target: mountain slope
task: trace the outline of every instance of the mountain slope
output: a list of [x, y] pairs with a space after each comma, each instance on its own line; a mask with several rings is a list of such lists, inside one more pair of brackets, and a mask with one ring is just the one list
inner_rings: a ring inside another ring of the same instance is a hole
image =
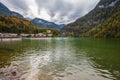
[[104, 37], [105, 39], [107, 37], [112, 38], [110, 37], [115, 38], [120, 38], [120, 12], [117, 12], [109, 18], [107, 20], [93, 28], [88, 32], [87, 31], [86, 36], [100, 37]]
[[34, 33], [34, 30], [38, 27], [36, 27], [30, 22], [26, 20], [19, 18], [11, 16], [6, 16], [0, 15], [0, 32], [5, 33]]
[[15, 16], [21, 18], [22, 18], [24, 17], [20, 14], [13, 11], [10, 11], [5, 5], [0, 2], [0, 14], [10, 16]]
[[[119, 14], [120, 10], [120, 0], [100, 0], [100, 1], [96, 7], [90, 12], [86, 15], [78, 19], [74, 22], [69, 24], [62, 29], [62, 32], [66, 33], [67, 37], [68, 36], [72, 34], [72, 36], [90, 36], [94, 37], [95, 34], [98, 34], [94, 32], [94, 35], [90, 35], [90, 31], [91, 33], [95, 27], [96, 29], [101, 23], [101, 28], [106, 22], [109, 23], [111, 22], [107, 21], [114, 18], [118, 19], [118, 18], [120, 15], [117, 15], [117, 17], [112, 17], [116, 14]], [[110, 26], [108, 24], [102, 28], [107, 29], [106, 27]], [[104, 36], [99, 36], [102, 37], [108, 37], [110, 36], [106, 36], [102, 35]], [[115, 27], [115, 26], [112, 22], [113, 28]], [[111, 37], [115, 37], [116, 34], [113, 35], [115, 36], [111, 36]], [[106, 33], [110, 31], [106, 30]], [[100, 35], [96, 36], [96, 37], [100, 37], [98, 36]], [[118, 22], [120, 21], [118, 20], [117, 20]], [[113, 33], [112, 31], [111, 34]]]
[[31, 20], [32, 23], [37, 26], [43, 28], [54, 28], [58, 30], [60, 30], [64, 25], [65, 24], [59, 25], [52, 22], [47, 21], [39, 18], [33, 18], [35, 19]]

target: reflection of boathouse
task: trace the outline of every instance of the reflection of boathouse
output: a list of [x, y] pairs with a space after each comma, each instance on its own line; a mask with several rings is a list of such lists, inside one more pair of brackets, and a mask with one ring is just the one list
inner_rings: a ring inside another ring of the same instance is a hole
[[13, 33], [0, 33], [0, 37], [7, 38], [13, 38], [11, 37], [15, 38], [13, 37], [18, 37], [18, 35]]
[[17, 40], [21, 40], [20, 36], [17, 35], [19, 34], [9, 33], [0, 33], [0, 41], [10, 41]]

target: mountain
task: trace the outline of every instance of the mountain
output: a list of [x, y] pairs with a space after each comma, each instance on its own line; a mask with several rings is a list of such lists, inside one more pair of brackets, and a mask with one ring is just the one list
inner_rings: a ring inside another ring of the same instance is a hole
[[0, 2], [0, 14], [10, 16], [15, 16], [21, 18], [22, 18], [24, 17], [20, 14], [16, 12], [9, 10], [5, 5]]
[[52, 36], [60, 36], [60, 34], [57, 30], [48, 28], [41, 28], [36, 26], [32, 24], [31, 20], [33, 19], [29, 18], [26, 18], [26, 19], [21, 15], [20, 14], [9, 10], [6, 6], [1, 3], [0, 4], [0, 33], [18, 33], [16, 34], [25, 33], [31, 33], [29, 34], [33, 33], [37, 34], [35, 33], [43, 33], [47, 35], [49, 33], [46, 31], [50, 30], [51, 32], [50, 33], [54, 35]]
[[60, 24], [57, 26], [61, 29], [66, 25], [64, 24]]
[[26, 17], [25, 19], [29, 21], [33, 20], [31, 19], [33, 18]]
[[[65, 25], [63, 24], [61, 24], [59, 25], [52, 22], [47, 21], [39, 18], [35, 18], [32, 20], [31, 18], [27, 18], [25, 19], [30, 21], [35, 25], [42, 28], [53, 28], [59, 30]], [[16, 12], [10, 11], [5, 5], [0, 2], [0, 13], [1, 15], [14, 16], [20, 18], [24, 18], [22, 15]]]
[[31, 20], [32, 23], [37, 26], [43, 28], [56, 28], [54, 29], [60, 30], [64, 25], [65, 24], [60, 24], [60, 25], [53, 23], [55, 22], [51, 22], [38, 18], [33, 18], [35, 19]]
[[96, 37], [120, 37], [120, 0], [100, 0], [100, 1], [93, 10], [86, 15], [78, 19], [74, 22], [67, 25], [63, 28], [62, 28], [61, 32], [66, 34], [68, 36], [81, 36]]
[[[30, 34], [33, 33], [31, 34], [35, 33], [33, 34], [39, 33], [43, 33], [47, 35], [48, 34], [53, 34], [53, 36], [60, 36], [60, 34], [57, 30], [53, 29], [45, 28], [40, 28], [33, 25], [30, 21], [20, 18], [12, 16], [10, 16], [0, 15], [0, 33], [17, 33], [18, 34], [25, 33], [29, 34], [28, 33]], [[50, 31], [50, 33], [47, 32]]]

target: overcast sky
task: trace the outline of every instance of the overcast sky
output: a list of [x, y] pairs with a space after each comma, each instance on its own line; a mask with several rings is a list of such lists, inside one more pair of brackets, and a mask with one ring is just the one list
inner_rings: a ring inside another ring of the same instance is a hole
[[53, 22], [61, 24], [62, 23], [66, 23], [64, 24], [71, 22], [84, 15], [94, 8], [99, 1], [100, 0], [0, 0], [0, 2], [1, 2], [6, 5], [9, 9], [13, 11], [18, 12], [24, 16], [25, 17], [33, 18], [37, 17], [40, 18]]

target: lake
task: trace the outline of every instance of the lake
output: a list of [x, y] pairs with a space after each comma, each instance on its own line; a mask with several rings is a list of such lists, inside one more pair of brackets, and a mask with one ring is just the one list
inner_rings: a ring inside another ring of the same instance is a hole
[[17, 66], [23, 73], [20, 77], [21, 80], [120, 80], [120, 39], [104, 39], [86, 38], [47, 38], [43, 39], [24, 39], [20, 41], [12, 41], [0, 42], [0, 67], [1, 69], [6, 68]]

